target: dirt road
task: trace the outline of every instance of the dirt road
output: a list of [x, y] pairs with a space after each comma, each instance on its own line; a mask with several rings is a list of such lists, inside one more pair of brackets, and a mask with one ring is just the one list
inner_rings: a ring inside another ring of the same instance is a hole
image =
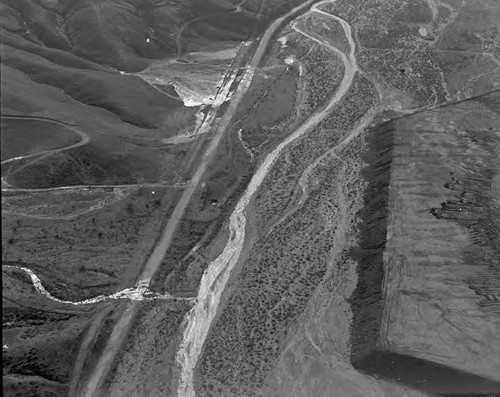
[[373, 120], [379, 109], [378, 107], [373, 107], [360, 121], [356, 127], [350, 131], [350, 133], [339, 143], [325, 152], [310, 164], [301, 175], [298, 182], [298, 186], [301, 191], [301, 196], [297, 203], [287, 210], [279, 220], [272, 225], [267, 235], [271, 234], [274, 229], [288, 219], [307, 201], [309, 194], [307, 187], [309, 178], [314, 169], [324, 160], [329, 157], [334, 157], [341, 161], [343, 160], [336, 154], [340, 152], [347, 146], [347, 144], [363, 132]]
[[71, 190], [80, 190], [99, 189], [112, 188], [110, 189], [119, 188], [184, 188], [186, 185], [182, 183], [171, 185], [164, 184], [160, 183], [146, 183], [142, 184], [130, 184], [110, 185], [106, 184], [100, 185], [75, 185], [63, 186], [47, 188], [2, 188], [2, 192], [25, 192], [29, 193], [46, 192], [54, 191]]
[[39, 156], [43, 156], [52, 154], [64, 151], [73, 149], [86, 144], [90, 141], [90, 137], [85, 133], [77, 128], [69, 124], [53, 119], [43, 117], [29, 116], [19, 116], [3, 115], [0, 117], [4, 119], [21, 120], [36, 120], [59, 125], [71, 130], [77, 134], [81, 137], [80, 141], [74, 144], [67, 146], [59, 148], [47, 150], [26, 155], [16, 157], [1, 161], [1, 165], [16, 161], [27, 159]]

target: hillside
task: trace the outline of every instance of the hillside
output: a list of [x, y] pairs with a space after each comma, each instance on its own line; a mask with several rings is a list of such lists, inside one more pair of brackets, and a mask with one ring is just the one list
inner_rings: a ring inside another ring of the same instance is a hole
[[4, 396], [153, 397], [357, 397], [490, 396], [500, 394], [500, 319], [499, 315], [500, 267], [500, 2], [491, 0], [0, 0], [1, 56], [3, 343]]

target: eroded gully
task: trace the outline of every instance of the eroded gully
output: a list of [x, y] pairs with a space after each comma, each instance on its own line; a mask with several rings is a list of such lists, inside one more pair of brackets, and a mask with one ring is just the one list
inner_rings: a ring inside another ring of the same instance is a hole
[[177, 300], [184, 300], [193, 301], [195, 298], [185, 297], [176, 297], [169, 294], [161, 294], [150, 291], [147, 284], [141, 284], [136, 287], [125, 289], [110, 295], [99, 295], [95, 297], [79, 301], [71, 301], [59, 299], [51, 294], [43, 285], [39, 277], [30, 269], [20, 266], [4, 265], [1, 270], [15, 270], [23, 272], [29, 276], [36, 292], [45, 296], [52, 301], [64, 304], [69, 304], [77, 306], [93, 304], [113, 299], [128, 299], [137, 301], [166, 299]]

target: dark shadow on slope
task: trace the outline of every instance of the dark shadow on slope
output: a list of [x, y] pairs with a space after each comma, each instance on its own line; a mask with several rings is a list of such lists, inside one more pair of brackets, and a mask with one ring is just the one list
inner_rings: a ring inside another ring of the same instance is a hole
[[[364, 207], [358, 214], [361, 220], [359, 227], [359, 244], [350, 253], [358, 262], [358, 284], [350, 300], [353, 317], [351, 333], [352, 352], [351, 360], [355, 368], [370, 375], [386, 379], [432, 395], [445, 396], [500, 396], [500, 382], [495, 381], [428, 361], [409, 356], [382, 350], [379, 343], [380, 326], [384, 306], [383, 295], [383, 283], [384, 273], [383, 254], [386, 244], [390, 180], [395, 120], [373, 128], [367, 138], [368, 150], [365, 159], [367, 166], [362, 173], [368, 184], [364, 194]], [[484, 254], [484, 247], [491, 247], [490, 266], [498, 240], [498, 219], [497, 206], [493, 204], [489, 196], [479, 194], [484, 190], [491, 189], [491, 173], [487, 170], [498, 169], [497, 163], [486, 165], [473, 175], [470, 170], [466, 177], [460, 176], [457, 200], [446, 202], [440, 210], [434, 209], [438, 216], [449, 218], [457, 215], [456, 208], [460, 207], [460, 222], [471, 229], [471, 239]], [[486, 133], [475, 134], [469, 131], [467, 136], [474, 140], [474, 144], [486, 143], [485, 148], [491, 150], [492, 145]], [[497, 100], [496, 92], [484, 96], [467, 99], [483, 101], [493, 97], [488, 103], [492, 108]], [[445, 187], [452, 189], [455, 185], [450, 183]], [[465, 209], [478, 206], [471, 212]], [[471, 201], [470, 192], [474, 193]], [[467, 216], [470, 212], [475, 216]], [[481, 288], [486, 288], [483, 282]]]
[[411, 388], [433, 395], [442, 396], [484, 396], [499, 395], [500, 391], [500, 383], [489, 379], [454, 369], [425, 360], [405, 355], [395, 353], [380, 351], [374, 351], [357, 363], [356, 367], [360, 370], [374, 376], [406, 385]]
[[363, 177], [369, 182], [364, 194], [364, 206], [358, 214], [361, 221], [359, 225], [359, 245], [351, 250], [351, 256], [358, 261], [358, 284], [350, 299], [351, 308], [353, 313], [353, 319], [351, 327], [351, 360], [355, 363], [371, 352], [377, 346], [383, 309], [383, 279], [384, 275], [383, 260], [383, 253], [386, 245], [388, 200], [393, 141], [394, 125], [391, 121], [374, 128], [367, 137], [368, 151], [364, 159], [368, 166], [362, 171]]
[[157, 128], [162, 126], [166, 117], [166, 112], [181, 107], [182, 103], [159, 92], [137, 77], [124, 76], [95, 70], [87, 70], [63, 67], [48, 61], [41, 57], [4, 45], [2, 49], [2, 65], [6, 65], [27, 75], [34, 82], [57, 88], [76, 101], [91, 106], [97, 107], [111, 112], [122, 121], [143, 128]]

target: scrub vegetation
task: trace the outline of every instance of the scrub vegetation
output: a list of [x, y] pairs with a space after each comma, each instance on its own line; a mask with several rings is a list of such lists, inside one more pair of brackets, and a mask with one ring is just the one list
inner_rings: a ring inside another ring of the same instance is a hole
[[[312, 2], [278, 26], [258, 62], [252, 58], [268, 25], [304, 1], [272, 0], [122, 0], [0, 0], [2, 87], [2, 257], [3, 271], [3, 321], [4, 395], [84, 395], [90, 379], [102, 376], [96, 389], [104, 396], [176, 395], [183, 387], [199, 396], [249, 396], [381, 395], [393, 397], [427, 394], [498, 393], [499, 280], [497, 268], [499, 224], [499, 127], [500, 51], [498, 44], [500, 9], [496, 1], [346, 0]], [[101, 303], [75, 305], [56, 299], [77, 302], [105, 294]], [[52, 297], [42, 293], [27, 271], [32, 271]], [[141, 272], [153, 256], [158, 272]], [[134, 291], [121, 300], [108, 298], [123, 289]], [[166, 247], [164, 256], [151, 255], [155, 247]], [[205, 155], [212, 144], [215, 149], [205, 168]], [[117, 346], [112, 362], [100, 361]]]

